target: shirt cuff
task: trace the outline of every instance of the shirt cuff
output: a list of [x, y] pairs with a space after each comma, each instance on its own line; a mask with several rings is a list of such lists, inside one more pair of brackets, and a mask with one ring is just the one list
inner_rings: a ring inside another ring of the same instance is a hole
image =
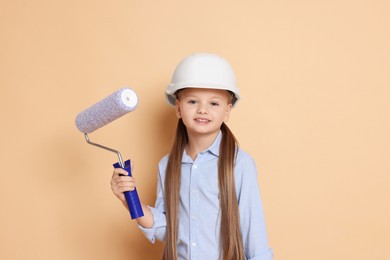
[[[152, 214], [153, 218], [153, 226], [150, 228], [146, 228], [138, 224], [139, 229], [140, 229], [148, 240], [153, 244], [155, 243], [156, 237], [156, 232], [158, 228], [166, 226], [166, 223], [165, 214], [164, 214], [160, 212], [155, 208], [153, 207], [147, 206], [150, 210]], [[164, 219], [162, 216], [160, 215], [164, 215]]]

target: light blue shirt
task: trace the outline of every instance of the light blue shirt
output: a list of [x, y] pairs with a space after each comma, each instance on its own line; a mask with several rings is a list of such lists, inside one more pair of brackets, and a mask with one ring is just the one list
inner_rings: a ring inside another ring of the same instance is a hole
[[[199, 154], [194, 161], [184, 152], [182, 160], [181, 186], [180, 191], [179, 223], [177, 249], [179, 259], [204, 260], [219, 260], [220, 226], [220, 211], [218, 177], [218, 164], [219, 148], [222, 134], [220, 132], [213, 144], [207, 149]], [[239, 206], [240, 224], [245, 256], [249, 260], [273, 260], [273, 252], [269, 247], [261, 199], [258, 185], [256, 165], [250, 155], [239, 149], [237, 156], [234, 170], [236, 191]], [[155, 207], [150, 207], [154, 220], [154, 224], [152, 228], [139, 227], [148, 239], [153, 243], [157, 240], [164, 241], [166, 230], [166, 221], [164, 199], [164, 180], [168, 157], [167, 155], [160, 161], [157, 188], [157, 195]]]

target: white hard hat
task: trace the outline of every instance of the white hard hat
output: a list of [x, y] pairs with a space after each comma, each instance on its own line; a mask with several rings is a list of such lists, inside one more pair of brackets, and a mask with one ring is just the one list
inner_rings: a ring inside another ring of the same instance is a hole
[[203, 53], [196, 53], [185, 58], [178, 64], [175, 70], [170, 83], [166, 91], [166, 96], [169, 103], [175, 106], [175, 101], [176, 99], [175, 94], [178, 90], [189, 87], [194, 88], [202, 88], [219, 89], [231, 91], [234, 95], [232, 103], [234, 107], [240, 97], [239, 90], [236, 85], [236, 80], [234, 72], [230, 64], [223, 58], [215, 54]]

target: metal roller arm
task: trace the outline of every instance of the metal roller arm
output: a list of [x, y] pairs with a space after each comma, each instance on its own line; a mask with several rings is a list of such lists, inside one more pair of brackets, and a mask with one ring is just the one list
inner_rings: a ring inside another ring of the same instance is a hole
[[93, 145], [98, 147], [112, 152], [117, 154], [120, 166], [123, 168], [125, 167], [124, 164], [122, 157], [120, 152], [111, 148], [95, 143], [90, 141], [89, 137], [87, 133], [84, 133], [85, 138], [88, 144]]

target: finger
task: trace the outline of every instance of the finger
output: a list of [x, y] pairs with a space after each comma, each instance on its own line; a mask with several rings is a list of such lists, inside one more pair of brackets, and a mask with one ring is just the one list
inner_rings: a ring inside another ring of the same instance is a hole
[[120, 187], [119, 190], [121, 193], [129, 191], [131, 191], [135, 190], [135, 187], [133, 186], [126, 186], [124, 187]]
[[127, 191], [131, 191], [135, 189], [135, 183], [129, 182], [121, 182], [121, 183], [114, 185], [111, 186], [111, 188], [114, 193], [114, 194], [119, 195], [124, 192]]
[[128, 185], [135, 186], [135, 179], [129, 176], [113, 176], [113, 177], [110, 182], [110, 184], [113, 191], [117, 187], [130, 186]]
[[121, 168], [115, 168], [114, 171], [114, 175], [121, 175], [119, 174], [126, 175], [127, 177], [128, 173], [126, 170], [125, 170]]
[[134, 190], [136, 186], [135, 183], [131, 182], [121, 182], [121, 183], [114, 185], [111, 186], [112, 191], [116, 194], [118, 195], [118, 194], [123, 192], [128, 191]]
[[136, 187], [136, 183], [133, 181], [124, 181], [117, 183], [117, 186], [121, 188], [124, 187], [134, 187], [132, 188]]
[[113, 178], [119, 176], [128, 176], [129, 174], [127, 171], [121, 168], [116, 168], [113, 173], [113, 175], [112, 173]]
[[116, 176], [113, 178], [113, 182], [117, 183], [126, 182], [135, 182], [135, 179], [133, 177], [127, 176]]

